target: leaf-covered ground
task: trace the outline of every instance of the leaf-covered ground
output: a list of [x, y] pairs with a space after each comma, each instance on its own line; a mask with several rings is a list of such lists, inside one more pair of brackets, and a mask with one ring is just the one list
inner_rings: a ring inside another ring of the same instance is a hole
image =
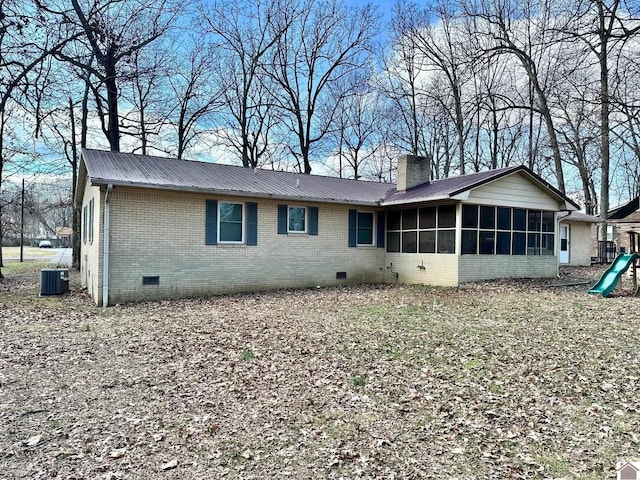
[[615, 478], [615, 461], [637, 459], [640, 439], [640, 301], [627, 289], [608, 299], [586, 294], [589, 284], [603, 268], [569, 270], [550, 287], [547, 280], [486, 282], [457, 289], [399, 286], [370, 286], [291, 291], [126, 305], [105, 309], [95, 308], [81, 292], [58, 298], [38, 298], [38, 270], [34, 267], [25, 271], [15, 270], [0, 284], [0, 473], [3, 478], [277, 479], [364, 478], [370, 479]]

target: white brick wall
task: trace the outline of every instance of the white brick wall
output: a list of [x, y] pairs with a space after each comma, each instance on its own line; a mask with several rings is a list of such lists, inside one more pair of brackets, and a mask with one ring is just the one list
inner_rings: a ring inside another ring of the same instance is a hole
[[[557, 258], [553, 256], [525, 256], [422, 254], [386, 253], [385, 249], [373, 247], [348, 248], [348, 206], [331, 204], [287, 203], [293, 205], [318, 207], [318, 235], [297, 234], [277, 235], [277, 205], [285, 201], [267, 200], [250, 200], [258, 203], [258, 245], [205, 245], [205, 200], [210, 199], [244, 202], [245, 198], [223, 198], [207, 195], [116, 187], [110, 194], [111, 222], [109, 303], [113, 304], [121, 302], [274, 289], [380, 282], [456, 286], [460, 283], [506, 277], [549, 277], [557, 274]], [[94, 198], [94, 244], [81, 244], [82, 266], [81, 280], [98, 305], [102, 300], [102, 264], [103, 209], [104, 189], [87, 185], [83, 206]], [[159, 285], [142, 285], [142, 276], [159, 276]], [[336, 279], [336, 272], [347, 272], [347, 280]]]
[[459, 283], [502, 278], [537, 278], [552, 277], [557, 275], [557, 257], [549, 255], [514, 256], [498, 255], [464, 255], [459, 258]]
[[567, 222], [570, 227], [569, 250], [569, 265], [576, 266], [589, 266], [591, 263], [592, 248], [591, 237], [591, 224], [580, 222]]
[[390, 282], [395, 281], [394, 272], [398, 273], [398, 283], [409, 284], [422, 284], [440, 286], [458, 286], [458, 270], [459, 256], [452, 254], [432, 254], [410, 253], [387, 253], [385, 259], [386, 266], [389, 267], [386, 276], [386, 281]]
[[[285, 202], [258, 200], [258, 245], [205, 245], [205, 200], [216, 197], [192, 194], [176, 194], [168, 192], [135, 190], [118, 187], [111, 193], [111, 251], [109, 297], [111, 303], [158, 298], [193, 296], [283, 288], [336, 285], [348, 283], [381, 282], [384, 277], [384, 249], [373, 247], [348, 248], [348, 206], [318, 204], [318, 235], [297, 234], [277, 235], [277, 204]], [[142, 276], [160, 276], [158, 286], [142, 285]], [[336, 280], [336, 272], [347, 272], [347, 280]], [[247, 199], [226, 197], [224, 200], [242, 202]]]

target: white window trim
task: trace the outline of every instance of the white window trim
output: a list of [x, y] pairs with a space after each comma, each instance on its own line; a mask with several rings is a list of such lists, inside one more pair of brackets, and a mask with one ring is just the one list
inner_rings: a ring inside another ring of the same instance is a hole
[[[308, 212], [308, 208], [300, 206], [292, 205], [287, 205], [287, 234], [307, 234], [308, 232], [309, 217]], [[292, 208], [303, 209], [305, 213], [304, 214], [304, 226], [305, 226], [304, 230], [290, 230], [290, 209]]]
[[[356, 216], [356, 244], [359, 248], [360, 246], [365, 247], [376, 247], [376, 238], [377, 216], [376, 212], [364, 211], [357, 211]], [[372, 215], [372, 243], [359, 243], [358, 240], [359, 234], [358, 236], [359, 228], [359, 217], [360, 213], [366, 213]]]
[[[217, 210], [217, 243], [222, 244], [229, 244], [240, 245], [245, 244], [246, 240], [246, 207], [244, 202], [222, 201], [218, 201]], [[228, 204], [241, 205], [242, 209], [241, 231], [242, 233], [240, 241], [225, 241], [221, 240], [220, 229], [221, 222], [221, 218], [220, 209], [222, 204]]]

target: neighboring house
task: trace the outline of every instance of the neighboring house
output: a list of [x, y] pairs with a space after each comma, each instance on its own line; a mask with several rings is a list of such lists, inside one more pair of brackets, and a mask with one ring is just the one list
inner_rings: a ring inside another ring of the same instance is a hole
[[82, 208], [81, 280], [96, 303], [108, 305], [120, 302], [297, 287], [388, 282], [456, 286], [463, 282], [506, 277], [550, 277], [558, 274], [558, 215], [577, 210], [578, 206], [523, 165], [429, 182], [429, 165], [422, 159], [408, 155], [398, 159], [398, 185], [245, 168], [226, 165], [84, 149], [80, 166], [76, 201]]
[[608, 215], [607, 226], [607, 239], [613, 242], [617, 247], [617, 251], [624, 249], [628, 252], [632, 250], [631, 240], [633, 235], [636, 239], [636, 249], [638, 248], [637, 239], [640, 232], [640, 197], [637, 197], [632, 200], [611, 210]]
[[56, 236], [60, 242], [61, 247], [69, 247], [72, 242], [73, 231], [72, 227], [56, 227], [55, 232]]
[[576, 266], [591, 266], [593, 254], [592, 231], [595, 225], [603, 221], [598, 217], [574, 211], [568, 214], [561, 214], [559, 226], [559, 263], [563, 265]]

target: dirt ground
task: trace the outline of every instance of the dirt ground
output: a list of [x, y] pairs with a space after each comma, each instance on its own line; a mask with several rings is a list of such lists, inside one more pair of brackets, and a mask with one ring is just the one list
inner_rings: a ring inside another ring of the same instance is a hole
[[72, 282], [73, 292], [60, 298], [38, 298], [38, 265], [11, 270], [0, 284], [0, 478], [130, 479], [353, 479], [434, 479], [615, 478], [616, 460], [640, 460], [640, 382], [639, 299], [631, 296], [629, 280], [611, 299], [586, 294], [604, 267], [565, 269], [559, 279], [485, 282], [454, 289], [388, 285], [287, 291], [124, 305], [105, 309], [95, 307]]

